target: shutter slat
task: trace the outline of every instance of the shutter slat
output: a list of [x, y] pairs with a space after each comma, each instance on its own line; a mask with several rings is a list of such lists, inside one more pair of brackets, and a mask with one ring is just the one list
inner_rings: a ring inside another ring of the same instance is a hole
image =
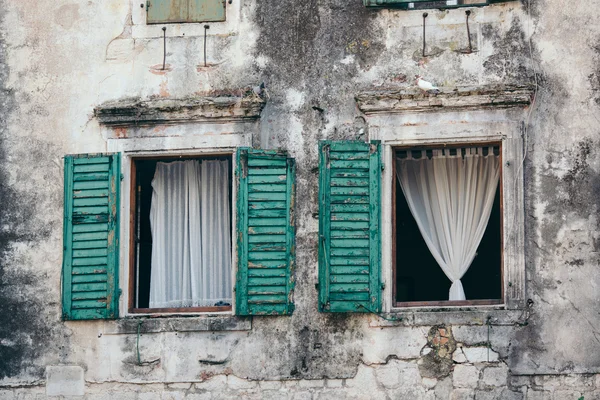
[[236, 315], [269, 315], [292, 314], [294, 306], [292, 302], [294, 254], [294, 230], [293, 207], [295, 165], [293, 160], [287, 158], [283, 153], [248, 149], [240, 149], [236, 156], [238, 187], [237, 213], [238, 217], [238, 270], [236, 284]]
[[319, 310], [327, 312], [365, 312], [380, 310], [380, 291], [379, 270], [380, 266], [379, 223], [380, 206], [379, 187], [381, 167], [379, 142], [368, 143], [355, 141], [325, 141], [320, 143], [319, 194], [320, 205], [319, 214]]
[[120, 171], [120, 157], [117, 153], [103, 155], [81, 155], [65, 157], [65, 199], [63, 277], [63, 318], [68, 320], [101, 319], [116, 318], [118, 313], [117, 279], [118, 271], [118, 226]]

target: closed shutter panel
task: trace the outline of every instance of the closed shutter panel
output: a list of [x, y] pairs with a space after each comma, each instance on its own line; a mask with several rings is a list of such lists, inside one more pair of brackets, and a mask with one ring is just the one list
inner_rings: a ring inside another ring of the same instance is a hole
[[294, 307], [292, 300], [295, 246], [294, 197], [295, 162], [283, 152], [255, 150], [244, 148], [238, 151], [237, 158], [236, 178], [238, 182], [237, 205], [237, 229], [238, 267], [236, 285], [236, 315], [275, 315], [292, 314]]
[[168, 23], [205, 22], [220, 21], [225, 21], [226, 17], [226, 7], [225, 0], [148, 0], [146, 4], [147, 8], [147, 24]]
[[319, 287], [319, 310], [323, 312], [379, 312], [381, 308], [380, 296], [381, 292], [380, 273], [380, 189], [381, 163], [379, 142], [368, 143], [357, 141], [322, 141], [320, 145], [320, 166]]
[[69, 320], [102, 319], [116, 318], [118, 314], [118, 246], [119, 210], [120, 154], [103, 154], [101, 155], [73, 155], [65, 157], [64, 238], [63, 273], [63, 318]]

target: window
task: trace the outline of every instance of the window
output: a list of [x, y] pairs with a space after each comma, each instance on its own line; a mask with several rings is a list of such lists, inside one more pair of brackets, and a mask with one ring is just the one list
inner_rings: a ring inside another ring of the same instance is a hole
[[393, 221], [392, 237], [393, 259], [393, 306], [472, 305], [501, 304], [503, 300], [502, 268], [501, 183], [500, 143], [461, 146], [456, 144], [448, 147], [394, 148], [394, 180], [392, 193]]
[[448, 8], [483, 6], [495, 3], [505, 2], [510, 0], [364, 0], [365, 6], [372, 7], [384, 7], [397, 8], [411, 10], [425, 9]]
[[147, 15], [146, 19], [148, 24], [173, 23], [198, 22], [210, 22], [225, 21], [226, 17], [225, 0], [147, 0], [146, 5]]
[[132, 158], [132, 205], [130, 256], [130, 288], [132, 312], [230, 311], [232, 304], [231, 190], [232, 186], [231, 169], [232, 160], [230, 155], [218, 156], [163, 158]]

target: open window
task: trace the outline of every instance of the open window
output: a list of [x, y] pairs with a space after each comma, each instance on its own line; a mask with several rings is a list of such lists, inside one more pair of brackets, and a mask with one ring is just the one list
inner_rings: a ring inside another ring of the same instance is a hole
[[411, 306], [476, 305], [502, 304], [504, 299], [503, 288], [502, 219], [501, 146], [498, 142], [491, 144], [399, 148], [393, 149], [392, 216], [393, 307]]
[[133, 158], [131, 176], [131, 234], [130, 249], [129, 308], [131, 312], [170, 312], [229, 311], [232, 307], [232, 205], [231, 200], [232, 178], [232, 155], [215, 155], [213, 156], [191, 157]]

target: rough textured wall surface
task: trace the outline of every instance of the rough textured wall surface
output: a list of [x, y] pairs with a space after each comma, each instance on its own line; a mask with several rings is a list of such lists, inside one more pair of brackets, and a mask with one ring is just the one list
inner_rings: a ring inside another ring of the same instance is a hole
[[[428, 10], [426, 57], [422, 57], [422, 11], [368, 10], [357, 0], [260, 1], [234, 0], [228, 29], [213, 23], [207, 41], [209, 66], [204, 66], [202, 29], [187, 26], [167, 27], [167, 71], [162, 71], [162, 32], [140, 25], [138, 1], [0, 0], [0, 398], [43, 397], [47, 366], [74, 365], [83, 368], [88, 398], [226, 398], [231, 397], [270, 398], [449, 398], [599, 398], [600, 344], [598, 234], [600, 63], [600, 30], [594, 18], [599, 1], [572, 2], [568, 9], [558, 0], [522, 0], [472, 10], [471, 24], [474, 52], [466, 54], [465, 10]], [[62, 253], [62, 158], [65, 154], [107, 151], [107, 133], [93, 116], [93, 108], [106, 101], [135, 97], [145, 99], [235, 92], [264, 81], [270, 95], [253, 142], [257, 147], [286, 149], [298, 161], [296, 310], [291, 317], [254, 317], [249, 327], [234, 320], [232, 327], [207, 330], [177, 328], [177, 323], [142, 321], [138, 338], [136, 321], [63, 323], [60, 319], [60, 281]], [[321, 139], [369, 139], [369, 123], [356, 106], [355, 95], [364, 90], [409, 88], [418, 73], [446, 87], [494, 84], [536, 84], [535, 103], [526, 111], [524, 172], [527, 287], [529, 306], [520, 322], [486, 326], [484, 317], [450, 324], [440, 313], [425, 323], [381, 325], [374, 316], [317, 314], [317, 258], [318, 232], [317, 142]]]

